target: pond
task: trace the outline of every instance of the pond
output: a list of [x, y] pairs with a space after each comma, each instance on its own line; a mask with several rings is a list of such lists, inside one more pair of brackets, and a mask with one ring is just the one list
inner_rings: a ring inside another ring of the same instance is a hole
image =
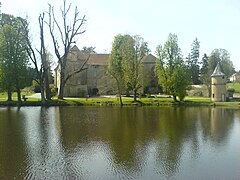
[[125, 108], [111, 107], [51, 107], [47, 108], [41, 107], [12, 107], [10, 108], [0, 108], [0, 179], [93, 179], [165, 179], [238, 179], [240, 175], [240, 109], [197, 107], [129, 107]]

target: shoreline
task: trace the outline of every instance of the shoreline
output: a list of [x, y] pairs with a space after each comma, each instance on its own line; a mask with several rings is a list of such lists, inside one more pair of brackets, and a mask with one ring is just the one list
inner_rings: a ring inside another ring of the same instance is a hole
[[[83, 98], [67, 98], [63, 100], [54, 99], [49, 101], [48, 101], [44, 104], [43, 105], [41, 101], [31, 100], [23, 101], [20, 103], [17, 101], [0, 101], [0, 107], [23, 107], [40, 106], [44, 107], [65, 106], [74, 106], [95, 107], [103, 107], [101, 106], [110, 107], [120, 107], [119, 102], [118, 104], [117, 98]], [[138, 102], [133, 102], [131, 98], [129, 99], [125, 99], [123, 102], [123, 107], [143, 107], [147, 106], [158, 107], [168, 107], [166, 106], [173, 107], [182, 107], [201, 106], [216, 107], [214, 106], [221, 107], [234, 107], [239, 108], [240, 106], [240, 102], [238, 101], [224, 102], [213, 102], [211, 101], [207, 98], [201, 98], [197, 97], [197, 98], [186, 99], [185, 101], [181, 102], [173, 102], [171, 99], [151, 98], [138, 99]]]

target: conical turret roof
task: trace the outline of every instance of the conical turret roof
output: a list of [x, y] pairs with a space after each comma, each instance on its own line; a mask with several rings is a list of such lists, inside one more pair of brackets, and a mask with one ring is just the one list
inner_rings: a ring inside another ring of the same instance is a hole
[[222, 72], [219, 61], [217, 65], [218, 66], [216, 66], [214, 71], [212, 75], [211, 74], [212, 78], [214, 76], [223, 76], [226, 75]]

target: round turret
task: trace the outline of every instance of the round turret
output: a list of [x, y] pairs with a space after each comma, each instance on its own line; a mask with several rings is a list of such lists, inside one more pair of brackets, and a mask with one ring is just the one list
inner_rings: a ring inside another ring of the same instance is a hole
[[222, 102], [226, 101], [227, 97], [226, 85], [227, 79], [226, 81], [226, 76], [221, 70], [220, 64], [218, 63], [212, 75], [211, 76], [211, 93], [212, 91], [211, 97], [212, 101], [216, 102], [217, 101], [222, 101]]

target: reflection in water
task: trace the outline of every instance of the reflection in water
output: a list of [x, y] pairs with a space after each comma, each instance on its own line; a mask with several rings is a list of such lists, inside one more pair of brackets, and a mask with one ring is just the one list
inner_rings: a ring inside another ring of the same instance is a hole
[[[238, 110], [219, 108], [202, 108], [198, 107], [188, 108], [183, 107], [177, 108], [172, 107], [116, 108], [57, 107], [51, 108], [33, 107], [29, 108], [0, 108], [0, 179], [20, 178], [29, 179], [61, 179], [65, 177], [69, 179], [77, 177], [81, 179], [171, 179], [191, 179], [195, 177], [200, 179], [219, 178], [235, 178], [239, 176], [240, 160], [236, 150], [240, 148], [238, 137], [240, 129], [240, 114]], [[227, 168], [221, 164], [229, 164]]]
[[27, 170], [28, 174], [25, 178], [28, 179], [37, 179], [35, 178], [44, 179], [45, 177], [52, 178], [56, 178], [56, 175], [62, 176], [61, 172], [64, 172], [64, 165], [62, 161], [64, 158], [64, 154], [63, 149], [61, 146], [61, 131], [59, 119], [55, 118], [55, 113], [53, 108], [38, 107], [33, 111], [29, 111], [31, 112], [26, 113], [25, 126], [26, 142], [28, 150], [28, 163], [29, 165]]
[[23, 125], [20, 119], [24, 119], [24, 116], [19, 109], [15, 108], [1, 108], [0, 111], [0, 179], [10, 179], [7, 177], [17, 177], [24, 174], [24, 169], [26, 166], [25, 158], [27, 154], [25, 149], [24, 134], [22, 133]]

